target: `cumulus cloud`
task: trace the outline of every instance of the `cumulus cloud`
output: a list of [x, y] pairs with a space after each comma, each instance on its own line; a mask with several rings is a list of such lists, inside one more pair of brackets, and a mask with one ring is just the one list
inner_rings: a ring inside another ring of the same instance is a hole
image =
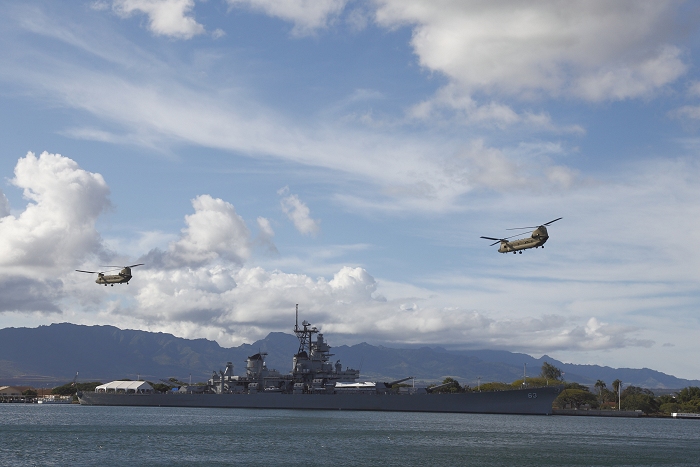
[[64, 295], [61, 280], [37, 280], [30, 278], [15, 276], [9, 276], [0, 275], [0, 313], [7, 312], [20, 312], [61, 313], [61, 309], [56, 304], [59, 299]]
[[206, 195], [200, 195], [191, 201], [195, 212], [185, 217], [187, 227], [182, 230], [181, 237], [176, 241], [170, 243], [166, 253], [156, 248], [141, 260], [157, 266], [173, 268], [187, 266], [196, 266], [221, 260], [235, 264], [242, 265], [250, 255], [251, 244], [250, 233], [244, 221], [237, 213], [233, 205], [223, 200]]
[[[439, 342], [445, 345], [500, 348], [535, 351], [570, 350], [593, 350], [650, 345], [650, 341], [636, 337], [636, 327], [608, 324], [590, 315], [571, 317], [522, 313], [515, 317], [453, 306], [457, 299], [444, 300], [427, 290], [381, 290], [381, 284], [363, 267], [341, 265], [330, 278], [288, 273], [247, 264], [250, 260], [251, 234], [232, 204], [205, 194], [192, 199], [194, 213], [184, 216], [185, 228], [163, 250], [155, 249], [142, 259], [147, 264], [128, 288], [114, 288], [118, 295], [105, 296], [91, 281], [68, 275], [56, 280], [56, 273], [68, 268], [62, 262], [100, 253], [101, 243], [93, 222], [109, 205], [107, 197], [109, 190], [101, 176], [84, 171], [69, 158], [45, 153], [38, 157], [30, 153], [18, 162], [12, 184], [23, 189], [31, 203], [18, 217], [10, 216], [0, 219], [0, 242], [3, 262], [0, 266], [0, 311], [58, 313], [67, 306], [72, 316], [88, 316], [98, 310], [100, 322], [170, 332], [187, 337], [209, 337], [229, 346], [263, 337], [270, 331], [288, 331], [295, 303], [302, 304], [305, 318], [352, 344], [359, 338], [383, 342], [429, 344]], [[260, 235], [271, 240], [274, 234], [269, 220], [261, 217], [256, 219]], [[12, 258], [7, 251], [23, 250], [24, 256]], [[17, 242], [19, 234], [26, 244]], [[40, 258], [27, 255], [42, 253]]]
[[183, 39], [188, 39], [205, 32], [205, 28], [189, 15], [194, 7], [194, 0], [114, 0], [113, 9], [119, 16], [128, 17], [135, 13], [146, 14], [149, 18], [149, 28], [154, 34]]
[[559, 350], [595, 350], [652, 345], [651, 341], [634, 337], [637, 329], [632, 326], [609, 325], [593, 317], [583, 321], [558, 315], [547, 315], [539, 317], [501, 318], [460, 308], [439, 306], [430, 299], [416, 297], [387, 299], [377, 293], [378, 283], [364, 268], [343, 266], [330, 280], [322, 277], [315, 279], [303, 274], [292, 274], [255, 267], [236, 267], [204, 266], [198, 268], [158, 271], [151, 269], [140, 273], [136, 308], [116, 311], [161, 329], [178, 330], [190, 337], [205, 336], [217, 340], [224, 345], [236, 345], [264, 337], [270, 330], [288, 332], [295, 304], [301, 304], [303, 317], [346, 342], [355, 343], [358, 338], [379, 342], [403, 344], [440, 344], [460, 348], [495, 348], [535, 352]]
[[101, 175], [88, 172], [80, 168], [75, 161], [57, 154], [42, 153], [39, 157], [30, 152], [23, 158], [19, 159], [15, 169], [15, 177], [10, 181], [13, 185], [23, 190], [23, 195], [30, 202], [18, 216], [8, 215], [0, 219], [0, 271], [6, 274], [10, 272], [35, 277], [48, 276], [69, 268], [89, 255], [98, 253], [101, 248], [101, 238], [94, 225], [99, 215], [110, 207], [108, 187]]
[[[293, 223], [297, 230], [304, 235], [316, 235], [320, 228], [320, 221], [311, 218], [310, 211], [307, 205], [300, 200], [296, 194], [291, 194], [282, 198], [281, 203], [282, 210]], [[286, 187], [278, 191], [280, 195], [286, 194], [290, 191]]]
[[9, 201], [1, 189], [0, 192], [0, 218], [7, 216], [10, 214], [10, 206]]
[[448, 0], [378, 0], [376, 22], [389, 28], [408, 24], [414, 28], [412, 44], [421, 64], [431, 70], [442, 72], [468, 92], [502, 93], [524, 97], [542, 93], [549, 96], [566, 94], [593, 101], [623, 99], [647, 95], [681, 76], [688, 68], [681, 58], [680, 49], [671, 44], [673, 33], [672, 19], [675, 14], [675, 3], [670, 1], [622, 2], [595, 1], [495, 2]]
[[240, 7], [246, 7], [294, 23], [294, 27], [292, 31], [293, 35], [304, 35], [327, 26], [328, 22], [341, 13], [348, 0], [288, 0], [284, 1], [272, 0], [226, 0], [231, 6]]
[[5, 195], [0, 196], [0, 283], [0, 313], [9, 311], [55, 313], [62, 311], [57, 303], [65, 294], [63, 283], [59, 278], [79, 265], [85, 258], [102, 253], [101, 237], [95, 228], [95, 222], [100, 214], [110, 207], [109, 189], [101, 175], [84, 171], [72, 160], [57, 154], [42, 153], [39, 157], [30, 152], [18, 161], [10, 183], [23, 191], [24, 198], [30, 203], [17, 215], [10, 214]]

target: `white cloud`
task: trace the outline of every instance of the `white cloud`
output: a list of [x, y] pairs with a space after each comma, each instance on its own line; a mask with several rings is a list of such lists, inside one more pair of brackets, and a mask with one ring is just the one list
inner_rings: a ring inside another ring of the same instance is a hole
[[495, 348], [533, 351], [574, 350], [596, 350], [651, 345], [650, 341], [634, 337], [638, 330], [632, 326], [609, 325], [591, 317], [583, 320], [556, 315], [498, 318], [488, 313], [438, 305], [439, 300], [425, 298], [396, 298], [388, 300], [378, 293], [378, 282], [364, 268], [342, 267], [330, 280], [251, 267], [236, 268], [204, 266], [197, 268], [170, 270], [145, 270], [140, 274], [135, 297], [138, 305], [130, 309], [115, 309], [113, 318], [124, 315], [159, 330], [175, 332], [188, 337], [206, 337], [218, 340], [223, 345], [236, 345], [263, 337], [270, 331], [289, 331], [295, 302], [301, 304], [303, 317], [346, 342], [355, 343], [358, 338], [379, 342], [440, 344], [462, 348]]
[[438, 119], [447, 111], [451, 111], [465, 124], [494, 125], [501, 128], [517, 124], [522, 124], [542, 130], [579, 134], [586, 133], [580, 125], [572, 125], [565, 127], [559, 127], [552, 122], [550, 116], [544, 113], [535, 114], [531, 112], [517, 112], [511, 107], [493, 100], [487, 104], [480, 104], [463, 88], [453, 82], [442, 87], [431, 97], [411, 107], [408, 113], [411, 118], [422, 120], [429, 123]]
[[670, 43], [675, 32], [672, 23], [676, 3], [669, 1], [596, 1], [492, 2], [453, 0], [377, 0], [376, 22], [387, 27], [409, 25], [414, 28], [412, 44], [421, 64], [431, 70], [442, 72], [469, 94], [476, 91], [525, 97], [541, 93], [550, 96], [566, 94], [590, 100], [616, 100], [647, 95], [678, 78], [688, 68], [681, 59], [679, 49]]
[[700, 106], [686, 105], [674, 110], [668, 113], [673, 118], [683, 119], [700, 120]]
[[190, 14], [195, 5], [194, 0], [114, 0], [113, 9], [116, 13], [124, 17], [128, 17], [135, 13], [142, 13], [149, 16], [149, 28], [154, 34], [168, 36], [183, 39], [189, 39], [205, 32], [205, 28], [194, 19]]
[[[208, 88], [204, 85], [194, 88], [171, 77], [179, 74], [158, 61], [157, 57], [134, 54], [116, 64], [125, 73], [86, 69], [83, 63], [73, 63], [69, 60], [58, 60], [26, 44], [24, 51], [33, 54], [35, 60], [29, 61], [14, 56], [8, 57], [5, 79], [32, 92], [39, 92], [68, 107], [90, 113], [111, 131], [96, 130], [94, 122], [85, 130], [73, 128], [67, 134], [79, 137], [141, 145], [152, 150], [167, 151], [173, 146], [182, 143], [227, 150], [253, 157], [273, 157], [303, 166], [329, 169], [341, 177], [348, 176], [365, 182], [359, 196], [368, 196], [359, 203], [381, 210], [442, 212], [456, 210], [460, 197], [474, 189], [467, 179], [452, 172], [452, 160], [462, 149], [464, 138], [438, 138], [424, 133], [408, 134], [402, 129], [384, 128], [380, 131], [354, 128], [343, 122], [322, 118], [310, 123], [286, 117], [233, 89]], [[541, 115], [516, 114], [518, 121], [546, 126], [549, 118]], [[52, 37], [62, 41], [61, 27], [46, 19], [43, 30], [50, 27], [59, 29]], [[494, 105], [485, 113], [506, 115], [509, 109]], [[149, 74], [133, 76], [133, 70], [151, 70], [155, 61], [157, 70], [154, 76]], [[78, 41], [83, 52], [92, 53], [92, 49], [82, 47], [83, 42], [73, 39], [65, 44], [71, 47]], [[355, 98], [377, 97], [361, 90]], [[50, 76], [41, 70], [44, 66], [52, 69]], [[359, 195], [348, 194], [344, 196], [349, 200]], [[314, 231], [313, 223], [307, 223], [309, 231]]]
[[577, 179], [577, 173], [565, 167], [552, 164], [548, 155], [555, 154], [561, 148], [548, 146], [534, 148], [523, 146], [511, 150], [509, 154], [499, 149], [486, 146], [483, 140], [478, 139], [473, 141], [460, 155], [454, 158], [449, 169], [455, 177], [463, 179], [466, 185], [476, 188], [484, 188], [500, 192], [519, 191], [537, 192], [555, 189], [567, 189], [573, 186]]
[[[287, 216], [293, 223], [296, 229], [303, 235], [316, 235], [320, 228], [320, 221], [312, 218], [310, 214], [310, 210], [306, 204], [301, 201], [297, 195], [292, 194], [282, 198], [280, 202], [282, 209]], [[284, 189], [280, 190], [280, 194], [288, 192], [288, 187]]]
[[694, 98], [700, 97], [700, 81], [693, 81], [689, 84], [688, 89], [688, 94], [692, 97], [696, 97]]
[[278, 252], [273, 240], [275, 234], [270, 222], [269, 219], [262, 217], [258, 217], [256, 221], [257, 221], [259, 232], [257, 239], [257, 243], [264, 247], [268, 252], [277, 254]]
[[[536, 283], [552, 273], [560, 283], [546, 298], [533, 299], [533, 284], [506, 277], [493, 278], [488, 267], [466, 287], [458, 276], [438, 278], [439, 287], [423, 289], [403, 284], [383, 284], [362, 267], [340, 266], [330, 279], [266, 269], [246, 264], [250, 257], [250, 232], [232, 204], [203, 194], [192, 201], [194, 213], [187, 216], [180, 237], [171, 241], [165, 250], [152, 251], [130, 286], [113, 290], [119, 295], [104, 296], [102, 289], [76, 275], [66, 275], [54, 283], [36, 280], [36, 273], [44, 270], [44, 264], [27, 264], [26, 278], [2, 266], [1, 291], [10, 287], [17, 292], [0, 303], [0, 310], [58, 312], [58, 303], [76, 318], [86, 320], [99, 309], [99, 322], [175, 333], [187, 337], [209, 337], [229, 346], [263, 337], [271, 330], [288, 331], [295, 302], [302, 304], [305, 318], [352, 344], [360, 337], [380, 342], [464, 345], [536, 352], [567, 351], [592, 351], [653, 345], [639, 325], [609, 322], [610, 310], [623, 294], [640, 297], [648, 306], [655, 294], [688, 274], [675, 270], [674, 262], [654, 270], [664, 281], [655, 280], [655, 287], [642, 286], [645, 293], [615, 284], [616, 276], [635, 282], [645, 278], [619, 271], [637, 252], [625, 257], [623, 248], [614, 247], [616, 266], [597, 273], [596, 279], [611, 285], [593, 294], [586, 282], [590, 263], [550, 254], [548, 263], [577, 264], [575, 269], [545, 268], [524, 264], [511, 266], [513, 277], [524, 277], [526, 270]], [[71, 159], [46, 153], [38, 158], [30, 154], [18, 162], [14, 184], [25, 189], [28, 197], [36, 202], [15, 220], [33, 218], [59, 224], [48, 212], [24, 217], [32, 206], [59, 212], [63, 231], [37, 224], [30, 230], [47, 232], [57, 247], [43, 253], [64, 255], [65, 237], [74, 234], [75, 225], [90, 225], [107, 205], [108, 188], [100, 176], [83, 171]], [[654, 212], [655, 193], [667, 193], [679, 173], [691, 178], [678, 186], [694, 186], [693, 167], [680, 166], [675, 169], [650, 169], [653, 178], [640, 180], [635, 186], [646, 185], [648, 199], [641, 199], [634, 187], [607, 187], [618, 194], [594, 189], [600, 197], [620, 203], [631, 197], [654, 214], [636, 211], [638, 216], [663, 215], [657, 220], [671, 229], [634, 238], [611, 223], [610, 218], [620, 215], [593, 207], [599, 220], [606, 224], [606, 236], [623, 238], [627, 246], [654, 244], [672, 252], [691, 237], [696, 217], [684, 209], [697, 209], [697, 187], [685, 193], [683, 212]], [[66, 247], [72, 254], [96, 254], [101, 246], [94, 226], [82, 245]], [[262, 235], [275, 235], [267, 218], [256, 219]], [[4, 219], [0, 221], [0, 242], [13, 239]], [[553, 241], [566, 242], [566, 231], [561, 224]], [[580, 207], [581, 202], [569, 197], [559, 202]], [[578, 243], [573, 243], [567, 254], [579, 255]], [[688, 225], [675, 225], [670, 219], [682, 218]], [[581, 195], [589, 208], [588, 192]], [[637, 224], [626, 228], [643, 231]], [[579, 209], [579, 216], [586, 216], [586, 209]], [[685, 233], [671, 237], [669, 231]], [[536, 196], [527, 202], [539, 203]], [[584, 233], [584, 238], [598, 239]]]
[[0, 218], [7, 216], [10, 214], [10, 205], [9, 201], [1, 189], [0, 192]]
[[293, 34], [298, 35], [308, 34], [318, 29], [326, 27], [330, 21], [341, 13], [348, 0], [286, 0], [282, 1], [274, 0], [226, 0], [232, 6], [240, 6], [263, 12], [268, 15], [280, 18], [294, 23]]
[[88, 255], [98, 253], [101, 248], [101, 238], [94, 226], [99, 215], [110, 207], [108, 187], [101, 175], [88, 172], [82, 169], [72, 160], [57, 154], [42, 153], [38, 158], [31, 152], [17, 162], [15, 176], [11, 181], [13, 185], [23, 190], [24, 197], [30, 202], [18, 216], [8, 215], [0, 219], [0, 271], [4, 274], [12, 273], [37, 278], [50, 277], [77, 264]]
[[150, 261], [156, 266], [163, 266], [171, 268], [198, 266], [220, 260], [240, 265], [244, 263], [250, 255], [251, 242], [250, 233], [244, 221], [237, 213], [233, 205], [220, 199], [215, 199], [208, 195], [200, 195], [191, 201], [195, 212], [185, 217], [186, 226], [178, 240], [169, 244], [167, 252], [163, 252], [157, 249], [151, 251], [143, 261]]
[[0, 257], [0, 312], [16, 311], [27, 312], [60, 312], [59, 301], [65, 294], [61, 278], [70, 273], [86, 259], [102, 252], [101, 238], [95, 227], [95, 222], [100, 214], [110, 207], [109, 189], [101, 176], [82, 169], [72, 160], [57, 154], [42, 153], [38, 158], [31, 152], [17, 162], [11, 184], [21, 189], [29, 204], [17, 215], [11, 214], [5, 195], [0, 193]]

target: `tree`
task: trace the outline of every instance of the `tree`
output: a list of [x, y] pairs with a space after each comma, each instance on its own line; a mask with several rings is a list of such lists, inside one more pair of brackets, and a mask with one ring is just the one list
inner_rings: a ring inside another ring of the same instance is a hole
[[437, 392], [444, 393], [454, 393], [461, 392], [461, 387], [456, 379], [450, 377], [446, 377], [442, 382], [442, 384], [451, 384], [450, 386], [444, 387], [438, 390]]
[[690, 402], [695, 399], [700, 399], [700, 388], [698, 387], [688, 386], [690, 387], [683, 388], [678, 394], [678, 402], [685, 403]]
[[629, 386], [621, 393], [621, 410], [640, 410], [647, 414], [657, 412], [659, 411], [660, 405], [654, 396], [653, 392], [647, 389], [634, 386]]
[[619, 389], [622, 382], [620, 379], [616, 379], [612, 384], [613, 389], [616, 394], [619, 393]]
[[514, 388], [510, 384], [499, 382], [489, 382], [480, 384], [480, 390], [483, 392], [496, 391], [511, 390]]
[[72, 395], [76, 394], [77, 390], [88, 392], [94, 391], [96, 387], [102, 384], [101, 382], [88, 382], [84, 383], [77, 383], [74, 385], [71, 383], [56, 387], [52, 389], [51, 393], [55, 395], [61, 395], [65, 396]]
[[[427, 389], [431, 389], [437, 393], [452, 393], [461, 392], [462, 390], [457, 380], [450, 377], [446, 377], [440, 385], [429, 385]], [[448, 385], [435, 390], [434, 388], [438, 386], [442, 386], [444, 385]]]
[[540, 376], [534, 377], [529, 377], [525, 380], [521, 378], [521, 379], [516, 380], [510, 385], [514, 388], [522, 388], [525, 382], [528, 387], [544, 387], [550, 385], [556, 384], [558, 382], [555, 380], [544, 378]]
[[599, 396], [602, 403], [611, 403], [616, 404], [618, 399], [617, 394], [613, 391], [606, 388], [603, 388], [600, 393]]
[[589, 404], [592, 406], [597, 406], [597, 401], [596, 396], [588, 391], [588, 389], [584, 387], [584, 389], [573, 388], [564, 390], [557, 398], [555, 402], [559, 407], [563, 408], [569, 405], [573, 408], [577, 408], [584, 404]]
[[606, 388], [606, 383], [603, 381], [599, 379], [595, 384], [594, 386], [598, 391], [599, 396], [603, 395], [602, 394], [602, 390]]
[[554, 380], [558, 381], [561, 380], [562, 374], [561, 370], [548, 362], [544, 362], [541, 368], [540, 376], [545, 379]]
[[681, 405], [677, 403], [671, 402], [667, 403], [661, 403], [661, 404], [658, 411], [668, 414], [679, 412], [681, 412]]

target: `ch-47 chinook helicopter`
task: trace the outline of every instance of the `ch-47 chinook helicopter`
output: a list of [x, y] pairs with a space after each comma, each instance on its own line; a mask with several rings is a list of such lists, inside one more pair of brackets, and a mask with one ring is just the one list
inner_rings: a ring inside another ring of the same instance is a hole
[[[107, 267], [117, 268], [103, 272], [76, 270], [78, 272], [94, 274], [98, 274], [98, 278], [94, 281], [98, 284], [111, 285], [124, 283], [128, 284], [132, 277], [131, 268], [143, 265], [143, 263], [126, 266], [103, 266]], [[121, 268], [121, 270], [118, 274], [112, 275], [105, 275], [105, 272], [110, 272]]]
[[522, 250], [543, 247], [549, 237], [546, 226], [547, 226], [563, 218], [561, 217], [538, 226], [533, 226], [527, 227], [506, 229], [506, 230], [535, 229], [529, 238], [525, 238], [509, 241], [510, 238], [526, 235], [526, 233], [521, 233], [510, 237], [502, 238], [495, 238], [482, 236], [483, 239], [496, 240], [491, 246], [501, 243], [498, 251], [501, 253], [509, 253], [509, 252], [522, 254]]

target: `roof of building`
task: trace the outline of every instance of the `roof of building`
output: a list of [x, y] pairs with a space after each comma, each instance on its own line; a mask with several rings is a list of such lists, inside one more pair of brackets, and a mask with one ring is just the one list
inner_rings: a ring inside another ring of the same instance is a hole
[[0, 386], [0, 394], [11, 395], [20, 394], [24, 391], [25, 391], [32, 388], [29, 386]]
[[105, 390], [111, 389], [118, 390], [116, 389], [131, 390], [153, 390], [152, 386], [148, 383], [144, 381], [113, 381], [96, 387], [95, 390], [96, 391], [100, 389]]

